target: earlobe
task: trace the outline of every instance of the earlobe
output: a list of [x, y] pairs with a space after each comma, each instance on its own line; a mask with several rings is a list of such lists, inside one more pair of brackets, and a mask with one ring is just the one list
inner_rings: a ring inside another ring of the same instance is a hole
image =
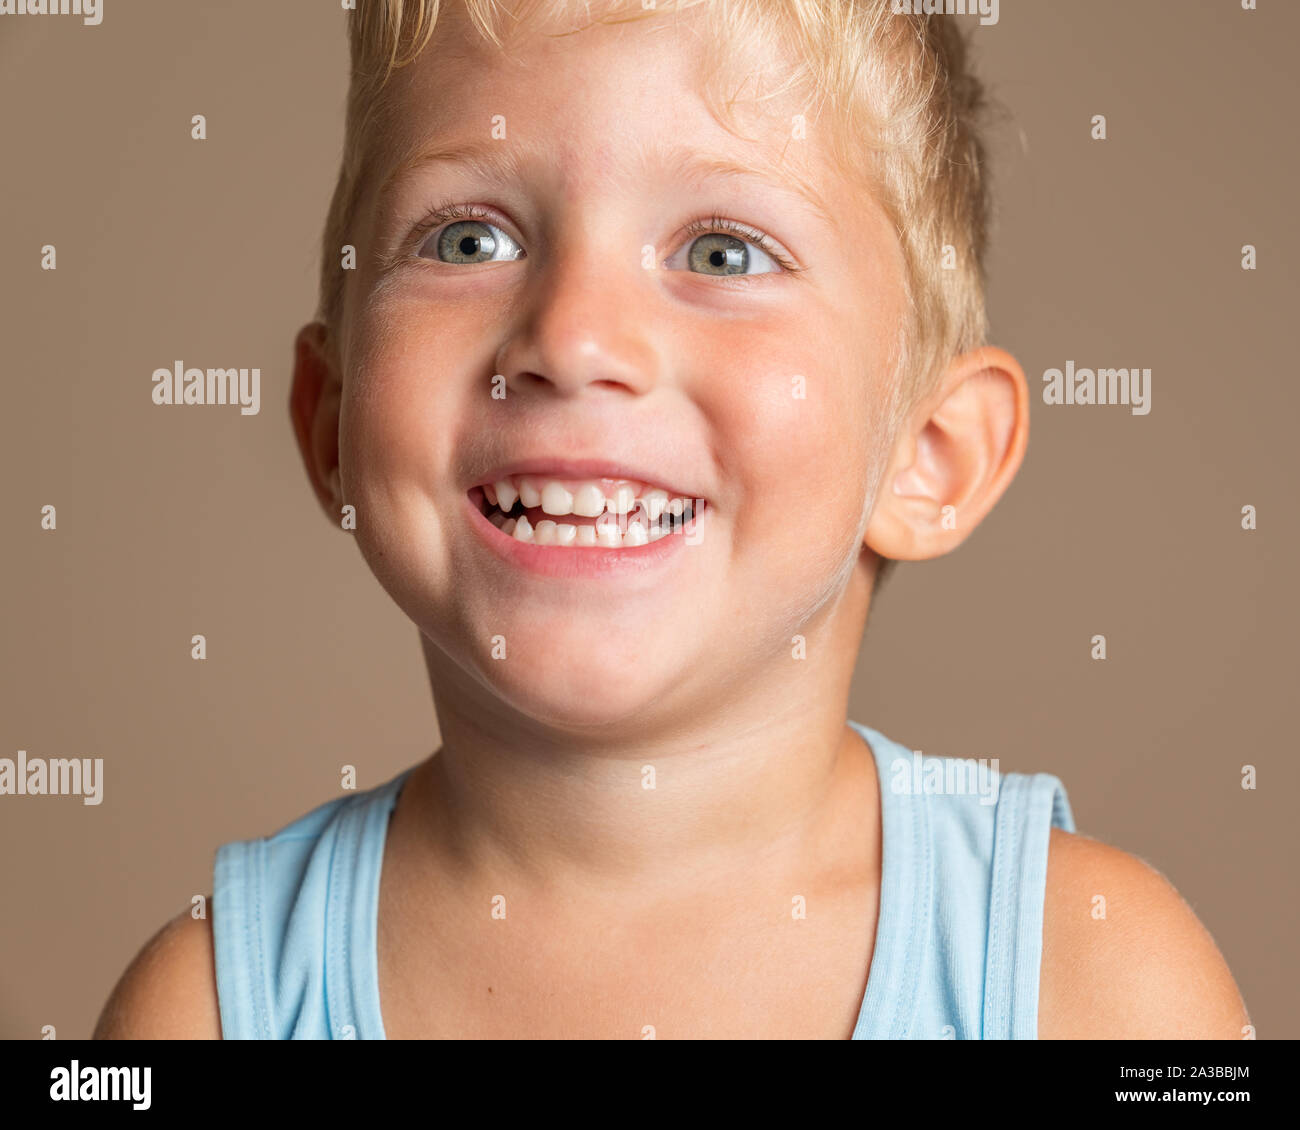
[[959, 356], [950, 364], [935, 392], [919, 402], [902, 427], [863, 541], [880, 557], [899, 560], [922, 560], [944, 555], [962, 542], [994, 506], [1014, 476], [1022, 460], [1028, 433], [1028, 387], [1020, 364], [1007, 352], [989, 346]]
[[320, 321], [303, 326], [294, 341], [294, 368], [289, 407], [292, 423], [302, 459], [313, 489], [322, 506], [333, 519], [343, 502], [339, 472], [338, 433], [342, 384], [328, 352], [328, 330]]

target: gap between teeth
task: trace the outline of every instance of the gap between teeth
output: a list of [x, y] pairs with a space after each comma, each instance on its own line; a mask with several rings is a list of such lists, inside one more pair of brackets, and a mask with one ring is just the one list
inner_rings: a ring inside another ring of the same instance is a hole
[[499, 508], [493, 508], [487, 519], [505, 534], [521, 542], [546, 546], [574, 547], [623, 548], [644, 545], [674, 533], [683, 532], [687, 523], [696, 519], [695, 508], [693, 501], [677, 499], [678, 506], [675, 514], [670, 503], [661, 519], [647, 522], [644, 509], [629, 520], [623, 515], [607, 512], [600, 515], [595, 524], [575, 524], [542, 519], [534, 525], [527, 515], [508, 516]]
[[622, 530], [615, 515], [604, 515], [595, 525], [583, 524], [557, 523], [549, 519], [540, 520], [534, 527], [526, 515], [507, 518], [498, 508], [489, 516], [489, 521], [504, 533], [521, 542], [546, 546], [618, 548], [641, 546], [682, 530], [684, 524], [674, 520], [667, 523], [655, 522], [648, 525], [638, 517], [634, 519]]

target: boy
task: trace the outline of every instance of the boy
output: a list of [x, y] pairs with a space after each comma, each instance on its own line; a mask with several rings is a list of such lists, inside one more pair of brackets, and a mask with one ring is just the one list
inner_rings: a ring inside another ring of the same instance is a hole
[[1018, 469], [1027, 440], [1028, 386], [1014, 357], [984, 345], [981, 97], [952, 18], [894, 14], [892, 3], [836, 0], [520, 6], [495, 23], [486, 2], [363, 1], [352, 18], [353, 76], [343, 168], [326, 232], [320, 317], [297, 337], [291, 412], [308, 475], [332, 522], [353, 513], [358, 546], [379, 581], [420, 630], [443, 743], [437, 754], [378, 788], [329, 802], [269, 839], [223, 845], [216, 860], [211, 924], [181, 916], [143, 949], [109, 1002], [96, 1034], [107, 1037], [866, 1037], [1243, 1037], [1249, 1019], [1210, 936], [1164, 878], [1126, 853], [1077, 836], [1056, 778], [1009, 774], [964, 791], [956, 761], [927, 760], [947, 785], [913, 787], [909, 749], [845, 718], [849, 684], [873, 590], [887, 561], [928, 559], [953, 550], [992, 508]]

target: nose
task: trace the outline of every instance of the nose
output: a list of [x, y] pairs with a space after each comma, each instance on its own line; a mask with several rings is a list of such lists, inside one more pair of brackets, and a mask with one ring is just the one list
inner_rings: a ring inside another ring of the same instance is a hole
[[639, 248], [620, 241], [616, 232], [597, 240], [589, 227], [579, 243], [570, 238], [562, 255], [553, 255], [538, 267], [520, 296], [519, 317], [496, 359], [496, 373], [504, 376], [509, 392], [573, 397], [604, 393], [645, 394], [657, 384], [663, 362], [647, 307], [647, 287]]

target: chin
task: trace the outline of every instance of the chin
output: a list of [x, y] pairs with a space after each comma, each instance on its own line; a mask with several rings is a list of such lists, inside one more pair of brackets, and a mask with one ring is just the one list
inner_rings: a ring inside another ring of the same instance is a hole
[[629, 662], [622, 648], [584, 648], [576, 642], [571, 649], [552, 640], [538, 657], [525, 658], [516, 651], [506, 660], [484, 660], [483, 678], [498, 696], [516, 710], [544, 725], [578, 731], [599, 731], [634, 722], [644, 723], [662, 703], [674, 680], [670, 672], [659, 678], [643, 664]]

